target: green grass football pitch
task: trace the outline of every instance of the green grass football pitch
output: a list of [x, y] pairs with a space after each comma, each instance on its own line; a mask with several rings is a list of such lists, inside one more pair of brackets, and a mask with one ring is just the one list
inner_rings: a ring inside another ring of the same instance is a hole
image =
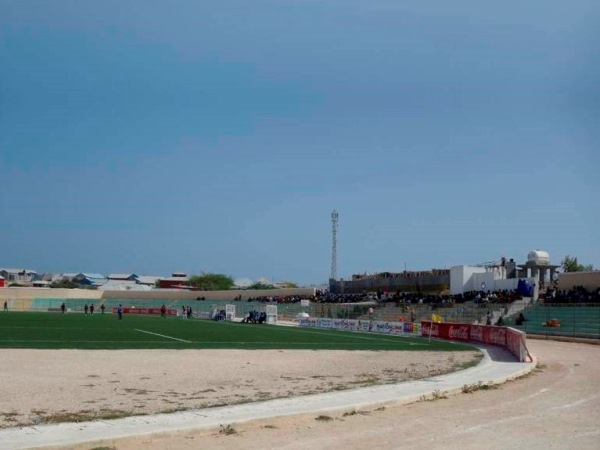
[[0, 348], [73, 349], [275, 349], [348, 350], [387, 350], [420, 351], [429, 350], [444, 351], [473, 350], [469, 346], [420, 338], [380, 335], [321, 329], [209, 321], [196, 319], [186, 320], [176, 317], [162, 318], [158, 316], [126, 315], [120, 321], [115, 314], [95, 315], [48, 313], [0, 312]]

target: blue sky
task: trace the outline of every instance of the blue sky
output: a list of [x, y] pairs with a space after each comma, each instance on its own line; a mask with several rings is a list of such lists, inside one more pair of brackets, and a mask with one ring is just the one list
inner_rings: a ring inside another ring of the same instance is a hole
[[41, 272], [83, 271], [164, 274], [180, 270], [221, 272], [237, 277], [288, 279], [303, 283], [324, 283], [330, 272], [331, 210], [339, 210], [338, 274], [343, 277], [365, 271], [439, 268], [511, 257], [522, 263], [530, 249], [546, 249], [557, 264], [566, 253], [600, 267], [599, 206], [600, 132], [600, 4], [594, 0], [544, 0], [491, 2], [467, 1], [225, 1], [0, 1], [0, 266], [33, 268]]

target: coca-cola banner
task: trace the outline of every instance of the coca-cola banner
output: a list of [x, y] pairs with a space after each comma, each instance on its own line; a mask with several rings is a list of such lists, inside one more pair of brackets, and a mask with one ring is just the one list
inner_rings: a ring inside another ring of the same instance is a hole
[[476, 342], [488, 345], [497, 345], [506, 348], [522, 362], [526, 361], [528, 354], [526, 346], [526, 337], [525, 333], [507, 327], [446, 323], [439, 323], [424, 321], [421, 324], [421, 336], [427, 337], [431, 336], [440, 339]]

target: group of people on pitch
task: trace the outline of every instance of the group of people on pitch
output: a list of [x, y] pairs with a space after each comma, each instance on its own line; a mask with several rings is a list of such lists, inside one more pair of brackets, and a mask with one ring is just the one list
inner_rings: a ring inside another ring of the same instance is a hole
[[266, 312], [259, 312], [255, 310], [253, 311], [249, 311], [242, 321], [242, 323], [256, 323], [261, 324], [265, 322], [266, 322], [267, 317]]

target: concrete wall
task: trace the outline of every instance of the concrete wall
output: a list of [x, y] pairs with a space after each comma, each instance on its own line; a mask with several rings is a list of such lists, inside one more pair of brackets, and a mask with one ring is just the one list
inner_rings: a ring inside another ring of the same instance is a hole
[[455, 295], [475, 290], [481, 290], [481, 281], [475, 287], [473, 276], [476, 274], [483, 274], [487, 271], [484, 267], [462, 266], [453, 266], [450, 270], [450, 286], [451, 294]]
[[104, 291], [102, 298], [107, 299], [168, 299], [172, 300], [185, 299], [195, 299], [199, 297], [204, 297], [208, 300], [222, 300], [229, 301], [240, 295], [242, 300], [246, 300], [250, 298], [279, 296], [314, 295], [316, 289], [312, 288], [292, 288], [288, 289], [252, 290], [205, 291], [165, 290], [158, 289], [149, 291]]
[[28, 300], [38, 298], [61, 299], [100, 299], [102, 295], [102, 291], [83, 289], [64, 289], [42, 288], [9, 288], [0, 288], [0, 299], [19, 299]]
[[276, 289], [270, 290], [246, 290], [212, 291], [159, 290], [143, 291], [108, 291], [81, 289], [24, 288], [0, 288], [0, 299], [15, 300], [31, 300], [36, 298], [59, 299], [153, 299], [178, 300], [195, 299], [199, 297], [204, 297], [209, 300], [222, 300], [229, 301], [240, 295], [243, 300], [264, 296], [314, 295], [315, 288]]
[[568, 290], [576, 286], [582, 286], [589, 290], [600, 288], [600, 271], [594, 271], [590, 272], [582, 272], [562, 273], [558, 274], [558, 288], [561, 289]]
[[[516, 290], [519, 279], [498, 279], [499, 273], [488, 271], [482, 267], [460, 266], [455, 266], [451, 268], [450, 280], [451, 278], [451, 293], [454, 295], [465, 292], [481, 290], [482, 283], [485, 283], [485, 291]], [[538, 281], [535, 277], [523, 278], [531, 284], [535, 285], [534, 296], [534, 300], [538, 299], [539, 285]]]

